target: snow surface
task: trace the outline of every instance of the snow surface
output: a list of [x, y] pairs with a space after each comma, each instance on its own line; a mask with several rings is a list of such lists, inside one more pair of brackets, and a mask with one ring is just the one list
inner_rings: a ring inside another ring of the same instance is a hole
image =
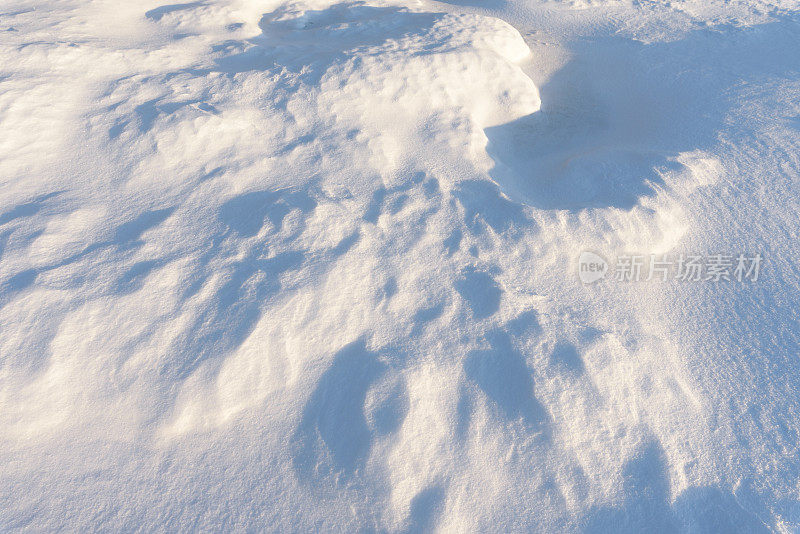
[[[3, 0], [0, 14], [0, 530], [52, 530], [485, 531], [664, 531], [717, 532], [800, 531], [800, 253], [800, 4], [795, 0], [457, 0], [438, 2], [215, 0], [166, 5], [161, 0]], [[761, 279], [750, 283], [579, 283], [575, 262], [584, 249], [612, 258], [623, 253], [758, 253], [766, 258]]]

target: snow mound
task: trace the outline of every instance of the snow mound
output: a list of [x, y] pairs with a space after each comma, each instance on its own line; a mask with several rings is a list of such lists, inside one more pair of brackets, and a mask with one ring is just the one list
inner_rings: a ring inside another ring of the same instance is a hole
[[[420, 531], [551, 530], [757, 530], [797, 527], [796, 460], [785, 456], [797, 448], [796, 366], [783, 359], [797, 338], [790, 304], [798, 289], [786, 255], [797, 223], [787, 216], [751, 234], [773, 245], [787, 278], [730, 292], [725, 286], [580, 284], [574, 263], [585, 249], [602, 254], [688, 252], [686, 246], [755, 246], [753, 241], [722, 238], [738, 206], [777, 218], [764, 194], [765, 163], [788, 199], [797, 192], [797, 108], [797, 56], [797, 22], [781, 18], [769, 32], [758, 25], [676, 31], [658, 20], [684, 21], [660, 3], [614, 8], [607, 20], [598, 1], [580, 15], [553, 2], [488, 7], [368, 2], [212, 0], [179, 4], [20, 0], [0, 14], [0, 124], [15, 135], [0, 137], [0, 427], [0, 525], [9, 529], [83, 529]], [[719, 326], [748, 315], [750, 330]], [[522, 33], [487, 10], [525, 26]], [[734, 181], [736, 173], [752, 172], [752, 182]]]

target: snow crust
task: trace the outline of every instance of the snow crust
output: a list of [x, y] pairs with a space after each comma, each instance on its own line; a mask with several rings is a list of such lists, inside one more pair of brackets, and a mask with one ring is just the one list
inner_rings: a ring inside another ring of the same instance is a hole
[[[800, 527], [800, 411], [798, 223], [800, 184], [800, 5], [797, 1], [455, 0], [446, 3], [214, 0], [168, 5], [159, 0], [12, 0], [0, 9], [0, 529], [359, 531], [796, 532]], [[766, 263], [760, 280], [747, 284], [658, 282], [580, 284], [576, 262], [584, 249], [612, 258], [621, 254], [762, 253]]]

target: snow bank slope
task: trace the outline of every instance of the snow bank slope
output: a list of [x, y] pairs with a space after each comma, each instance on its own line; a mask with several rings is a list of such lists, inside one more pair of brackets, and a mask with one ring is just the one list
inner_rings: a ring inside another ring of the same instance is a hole
[[[527, 41], [508, 23], [464, 7], [368, 3], [215, 1], [174, 4], [64, 1], [13, 3], [0, 14], [0, 122], [9, 135], [0, 139], [0, 399], [1, 523], [5, 528], [115, 528], [322, 530], [641, 530], [654, 524], [669, 529], [753, 530], [797, 526], [796, 466], [783, 453], [797, 448], [795, 401], [780, 401], [769, 380], [744, 369], [723, 327], [698, 328], [695, 318], [721, 289], [648, 284], [582, 286], [574, 273], [580, 251], [661, 253], [707, 244], [695, 213], [708, 214], [707, 228], [721, 228], [735, 195], [723, 206], [703, 206], [719, 183], [730, 187], [731, 160], [750, 170], [758, 156], [737, 143], [751, 135], [755, 146], [796, 146], [797, 130], [764, 131], [769, 109], [756, 113], [745, 132], [730, 129], [731, 120], [753, 111], [742, 102], [773, 103], [783, 113], [797, 93], [795, 62], [768, 55], [778, 48], [796, 49], [796, 21], [785, 18], [774, 31], [738, 29], [755, 55], [742, 65], [729, 62], [741, 50], [715, 31], [684, 39], [649, 31], [661, 17], [686, 17], [654, 8], [654, 18], [629, 8], [609, 23], [598, 9], [582, 14], [531, 5], [496, 13], [523, 26]], [[785, 308], [774, 324], [755, 318], [756, 331], [785, 327], [787, 341], [753, 338], [785, 356], [795, 335]], [[756, 448], [749, 424], [764, 420], [745, 411], [767, 397], [772, 403], [763, 450]], [[796, 159], [781, 170], [787, 193], [795, 192]], [[725, 376], [725, 395], [745, 405], [728, 409], [712, 386]], [[783, 392], [800, 383], [794, 364], [785, 363]], [[778, 90], [745, 98], [737, 82]], [[735, 297], [757, 301], [764, 285], [736, 290]], [[790, 280], [779, 287], [786, 300], [798, 295]], [[719, 51], [715, 61], [702, 60], [709, 48]], [[720, 317], [743, 315], [735, 304]], [[774, 240], [779, 259], [789, 244]], [[753, 389], [736, 385], [757, 375]]]

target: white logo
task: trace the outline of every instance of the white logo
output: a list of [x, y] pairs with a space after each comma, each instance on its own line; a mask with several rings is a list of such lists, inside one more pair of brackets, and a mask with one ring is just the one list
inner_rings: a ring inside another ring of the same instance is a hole
[[585, 251], [580, 254], [578, 265], [579, 271], [579, 278], [583, 284], [592, 284], [605, 277], [608, 271], [608, 264], [604, 258], [590, 251]]

